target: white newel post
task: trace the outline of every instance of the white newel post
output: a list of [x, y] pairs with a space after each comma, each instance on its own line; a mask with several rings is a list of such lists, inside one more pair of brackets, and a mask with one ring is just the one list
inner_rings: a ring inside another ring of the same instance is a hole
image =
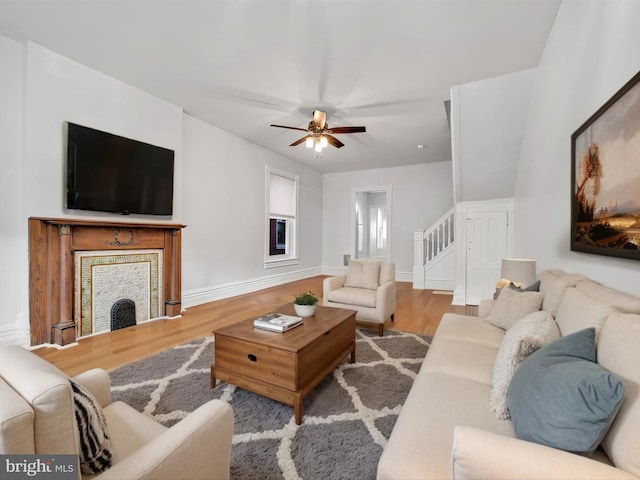
[[414, 231], [414, 254], [413, 277], [413, 289], [425, 289], [425, 253], [424, 230]]

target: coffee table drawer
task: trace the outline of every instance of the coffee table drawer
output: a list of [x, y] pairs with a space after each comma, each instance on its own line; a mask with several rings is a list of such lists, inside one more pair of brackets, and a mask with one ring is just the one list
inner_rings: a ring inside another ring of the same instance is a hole
[[216, 369], [224, 370], [238, 374], [242, 376], [285, 388], [296, 389], [295, 368], [296, 354], [288, 351], [271, 348], [248, 342], [216, 334], [215, 343], [215, 363]]

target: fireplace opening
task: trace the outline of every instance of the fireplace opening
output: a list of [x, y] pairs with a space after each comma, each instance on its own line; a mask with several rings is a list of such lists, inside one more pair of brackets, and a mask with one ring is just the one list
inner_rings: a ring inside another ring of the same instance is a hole
[[117, 330], [131, 326], [136, 325], [136, 309], [135, 302], [131, 299], [125, 298], [117, 301], [112, 305], [110, 318], [111, 320], [111, 331]]

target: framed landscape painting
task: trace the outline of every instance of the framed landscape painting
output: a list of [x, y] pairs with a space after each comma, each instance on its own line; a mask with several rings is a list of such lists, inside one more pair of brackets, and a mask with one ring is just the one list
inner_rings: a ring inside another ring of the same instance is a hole
[[572, 145], [571, 250], [640, 260], [640, 71], [571, 136]]

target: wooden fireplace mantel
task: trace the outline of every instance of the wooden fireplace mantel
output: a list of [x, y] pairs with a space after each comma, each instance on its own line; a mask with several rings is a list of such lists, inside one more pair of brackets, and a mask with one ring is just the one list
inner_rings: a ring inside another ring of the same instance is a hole
[[50, 218], [30, 217], [29, 222], [29, 290], [31, 345], [50, 343], [65, 345], [76, 341], [77, 326], [74, 320], [74, 255], [76, 251], [145, 249], [163, 249], [163, 316], [178, 316], [181, 311], [181, 232], [185, 225], [170, 223], [155, 223], [103, 221], [71, 218]]

